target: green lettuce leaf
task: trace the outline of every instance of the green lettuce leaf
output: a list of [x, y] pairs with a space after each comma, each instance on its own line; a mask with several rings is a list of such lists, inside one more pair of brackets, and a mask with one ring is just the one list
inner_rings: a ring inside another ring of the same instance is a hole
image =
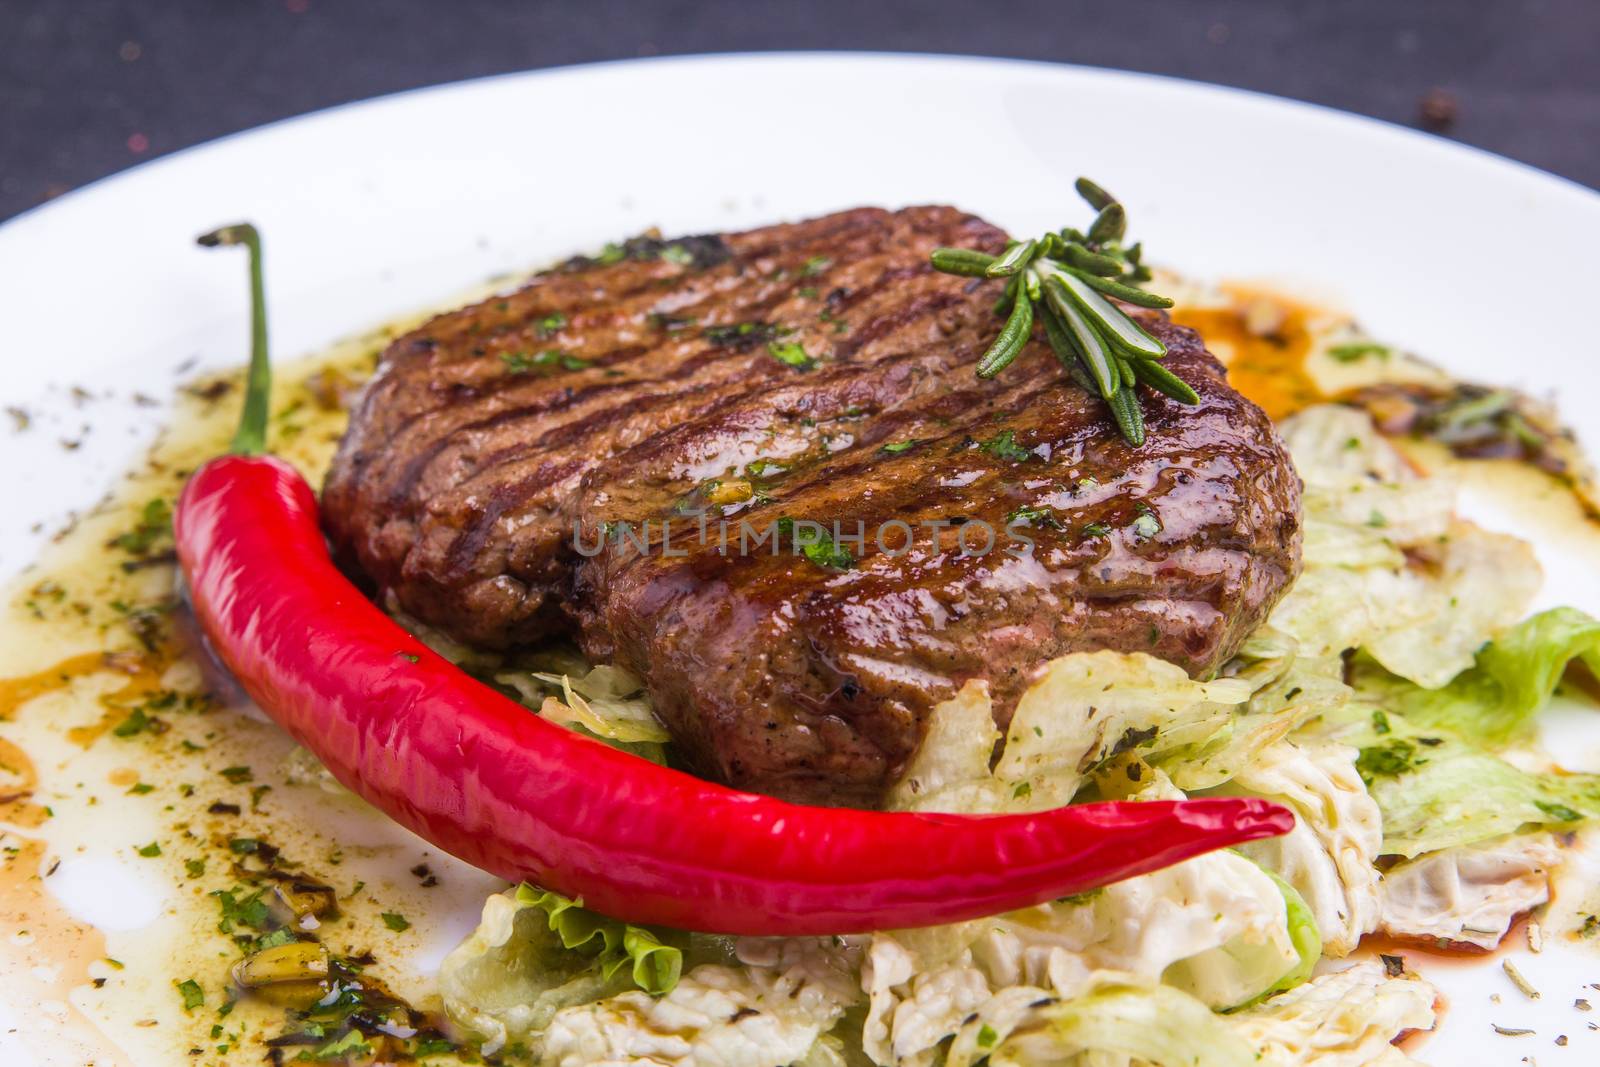
[[1415, 727], [1399, 715], [1373, 711], [1375, 722], [1383, 726], [1363, 741], [1357, 766], [1383, 814], [1384, 854], [1411, 857], [1436, 850], [1481, 842], [1526, 828], [1569, 828], [1581, 821], [1600, 817], [1600, 775], [1527, 772], [1444, 731], [1430, 732]]
[[1311, 909], [1303, 897], [1291, 884], [1269, 868], [1262, 868], [1277, 885], [1284, 898], [1287, 912], [1287, 927], [1291, 941], [1299, 955], [1299, 963], [1282, 977], [1263, 995], [1262, 999], [1293, 988], [1309, 980], [1322, 952], [1322, 939], [1319, 928]]
[[479, 927], [441, 961], [438, 984], [447, 1013], [461, 1026], [479, 1036], [489, 1051], [517, 1041], [536, 1041], [558, 1011], [639, 988], [653, 994], [663, 994], [675, 986], [683, 965], [683, 952], [652, 932], [596, 916], [563, 897], [526, 886], [486, 898]]
[[516, 903], [544, 911], [550, 930], [558, 936], [564, 948], [593, 956], [603, 978], [610, 980], [626, 966], [634, 984], [648, 993], [659, 995], [669, 992], [681, 976], [683, 957], [681, 949], [663, 943], [649, 930], [606, 918], [583, 908], [579, 902], [524, 883], [515, 890]]
[[1569, 664], [1578, 659], [1600, 674], [1600, 621], [1575, 608], [1563, 607], [1543, 612], [1508, 630], [1478, 652], [1474, 666], [1440, 689], [1427, 690], [1411, 685], [1364, 657], [1357, 661], [1351, 680], [1363, 699], [1404, 716], [1408, 722], [1424, 730], [1448, 729], [1464, 739], [1492, 748], [1530, 737], [1536, 714], [1546, 705]]

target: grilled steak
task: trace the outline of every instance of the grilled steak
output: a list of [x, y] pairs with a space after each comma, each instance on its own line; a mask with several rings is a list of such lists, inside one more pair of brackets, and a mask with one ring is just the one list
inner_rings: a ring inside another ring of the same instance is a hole
[[1137, 449], [1122, 442], [1101, 404], [1070, 382], [1040, 337], [996, 381], [978, 381], [972, 366], [996, 331], [999, 284], [935, 274], [926, 263], [936, 245], [1001, 250], [1002, 231], [950, 208], [864, 209], [722, 237], [634, 241], [548, 271], [516, 293], [437, 318], [389, 347], [354, 416], [323, 493], [330, 538], [411, 613], [468, 641], [502, 648], [571, 633], [589, 655], [638, 672], [681, 751], [702, 773], [738, 786], [812, 802], [873, 806], [916, 748], [930, 708], [971, 678], [988, 679], [1001, 727], [1040, 663], [1071, 650], [1147, 651], [1203, 675], [1229, 657], [1290, 583], [1299, 566], [1299, 481], [1267, 417], [1232, 389], [1196, 334], [1150, 312], [1137, 312], [1203, 401], [1189, 409], [1142, 389], [1149, 439]]

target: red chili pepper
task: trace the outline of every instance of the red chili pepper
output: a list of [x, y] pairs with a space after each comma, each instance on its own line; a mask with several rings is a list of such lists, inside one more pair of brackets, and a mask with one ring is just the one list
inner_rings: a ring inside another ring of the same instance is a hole
[[[876, 812], [801, 806], [730, 789], [635, 757], [556, 725], [472, 678], [432, 652], [366, 599], [333, 565], [320, 532], [314, 495], [299, 473], [275, 457], [232, 455], [207, 463], [187, 483], [174, 514], [178, 553], [196, 616], [217, 654], [261, 707], [358, 795], [437, 846], [504, 879], [532, 881], [618, 919], [718, 933], [769, 935], [844, 933], [955, 922], [1028, 906], [1158, 869], [1212, 849], [1287, 832], [1294, 818], [1282, 807], [1254, 798], [1084, 804], [1034, 814], [973, 816]], [[265, 433], [266, 346], [257, 236], [249, 227], [229, 227], [202, 242], [249, 244], [257, 306], [251, 388], [235, 452], [260, 451]]]

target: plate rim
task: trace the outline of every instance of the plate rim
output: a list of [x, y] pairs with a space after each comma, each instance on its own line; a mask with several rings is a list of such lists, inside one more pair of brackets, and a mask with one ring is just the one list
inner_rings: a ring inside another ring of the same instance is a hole
[[501, 83], [607, 75], [619, 69], [692, 66], [728, 66], [749, 62], [779, 63], [840, 62], [858, 66], [955, 66], [971, 68], [1016, 69], [1038, 74], [1097, 79], [1128, 84], [1153, 84], [1170, 91], [1183, 91], [1271, 110], [1306, 112], [1328, 122], [1362, 128], [1437, 153], [1447, 161], [1486, 167], [1545, 185], [1551, 195], [1571, 196], [1591, 209], [1600, 210], [1600, 191], [1568, 178], [1493, 151], [1380, 118], [1293, 97], [1168, 74], [1144, 72], [1124, 68], [1024, 58], [936, 52], [817, 50], [730, 51], [593, 61], [495, 73], [396, 90], [334, 104], [233, 131], [111, 173], [95, 179], [0, 222], [0, 254], [15, 231], [50, 223], [101, 191], [101, 187], [125, 179], [151, 180], [167, 169], [185, 164], [195, 157], [227, 150], [233, 141], [286, 126], [327, 122], [361, 109], [401, 107], [414, 96], [463, 92]]

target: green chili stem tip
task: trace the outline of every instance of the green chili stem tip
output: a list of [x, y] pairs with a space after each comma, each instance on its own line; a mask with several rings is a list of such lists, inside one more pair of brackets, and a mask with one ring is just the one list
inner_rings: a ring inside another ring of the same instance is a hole
[[255, 455], [265, 452], [269, 410], [271, 378], [262, 260], [262, 244], [258, 230], [251, 223], [239, 223], [220, 228], [197, 238], [197, 243], [204, 247], [244, 245], [249, 252], [249, 273], [251, 289], [251, 354], [240, 422], [230, 447], [232, 454]]

